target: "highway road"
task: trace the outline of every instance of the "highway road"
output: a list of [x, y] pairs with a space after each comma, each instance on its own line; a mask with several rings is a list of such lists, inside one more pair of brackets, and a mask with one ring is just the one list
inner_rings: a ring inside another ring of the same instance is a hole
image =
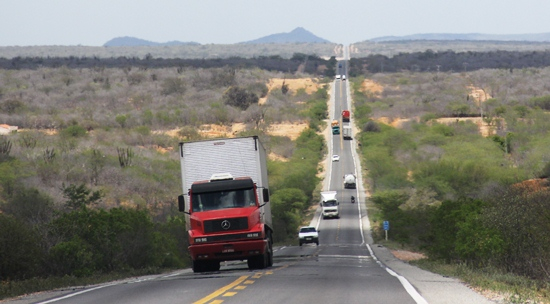
[[[415, 269], [395, 260], [378, 246], [372, 245], [360, 179], [360, 168], [355, 153], [355, 140], [345, 140], [339, 135], [329, 135], [329, 155], [340, 154], [340, 161], [329, 164], [323, 190], [337, 190], [340, 203], [340, 219], [320, 219], [318, 210], [311, 224], [320, 230], [320, 245], [306, 244], [302, 246], [285, 246], [276, 248], [274, 254], [274, 265], [267, 269], [250, 271], [245, 262], [235, 262], [223, 263], [220, 271], [208, 273], [193, 273], [189, 268], [167, 274], [136, 278], [94, 286], [67, 289], [33, 295], [14, 300], [8, 303], [95, 303], [222, 303], [226, 304], [237, 303], [379, 303], [428, 303], [426, 296], [430, 299], [430, 303], [484, 303], [483, 299], [463, 286], [460, 292], [453, 293], [452, 287], [461, 286], [456, 280], [445, 278]], [[349, 92], [346, 81], [335, 80], [331, 93], [330, 119], [339, 119], [342, 109], [350, 109]], [[343, 177], [344, 173], [354, 173], [359, 178], [358, 189], [343, 189]], [[389, 265], [412, 278], [412, 282], [392, 269]], [[351, 194], [358, 198], [355, 204], [350, 203]], [[343, 61], [342, 71], [345, 72], [345, 62]]]

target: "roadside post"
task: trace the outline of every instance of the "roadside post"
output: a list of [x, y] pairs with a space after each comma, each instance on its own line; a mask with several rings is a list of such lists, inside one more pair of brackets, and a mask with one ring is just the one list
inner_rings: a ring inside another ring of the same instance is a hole
[[390, 228], [389, 221], [384, 221], [383, 224], [383, 228], [385, 232], [385, 239], [387, 242], [388, 238], [388, 232]]

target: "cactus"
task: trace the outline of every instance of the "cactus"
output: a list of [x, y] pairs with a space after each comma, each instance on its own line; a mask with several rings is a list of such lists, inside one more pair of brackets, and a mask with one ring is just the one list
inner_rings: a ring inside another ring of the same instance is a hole
[[6, 140], [2, 139], [1, 141], [0, 139], [0, 155], [6, 156], [10, 156], [9, 155], [11, 151], [12, 144], [10, 140]]
[[118, 157], [120, 166], [123, 168], [131, 165], [134, 154], [131, 148], [125, 148], [127, 149], [121, 148], [117, 148]]
[[56, 156], [55, 150], [53, 147], [50, 151], [50, 148], [46, 148], [46, 149], [43, 153], [43, 158], [46, 164], [47, 163], [52, 163], [54, 160]]

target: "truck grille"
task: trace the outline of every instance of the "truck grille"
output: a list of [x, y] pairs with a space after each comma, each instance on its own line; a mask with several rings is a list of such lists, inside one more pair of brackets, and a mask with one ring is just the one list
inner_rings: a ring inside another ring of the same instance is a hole
[[226, 231], [244, 230], [248, 229], [248, 219], [245, 217], [241, 218], [236, 218], [224, 219], [205, 221], [204, 224], [204, 229], [205, 233], [223, 232]]

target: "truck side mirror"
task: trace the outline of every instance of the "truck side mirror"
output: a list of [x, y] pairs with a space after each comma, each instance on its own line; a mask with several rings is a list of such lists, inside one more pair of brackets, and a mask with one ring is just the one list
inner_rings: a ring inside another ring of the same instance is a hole
[[269, 190], [267, 188], [263, 188], [262, 194], [263, 196], [263, 201], [265, 202], [269, 202]]
[[178, 198], [178, 207], [180, 212], [185, 212], [185, 202], [184, 195], [179, 195]]

